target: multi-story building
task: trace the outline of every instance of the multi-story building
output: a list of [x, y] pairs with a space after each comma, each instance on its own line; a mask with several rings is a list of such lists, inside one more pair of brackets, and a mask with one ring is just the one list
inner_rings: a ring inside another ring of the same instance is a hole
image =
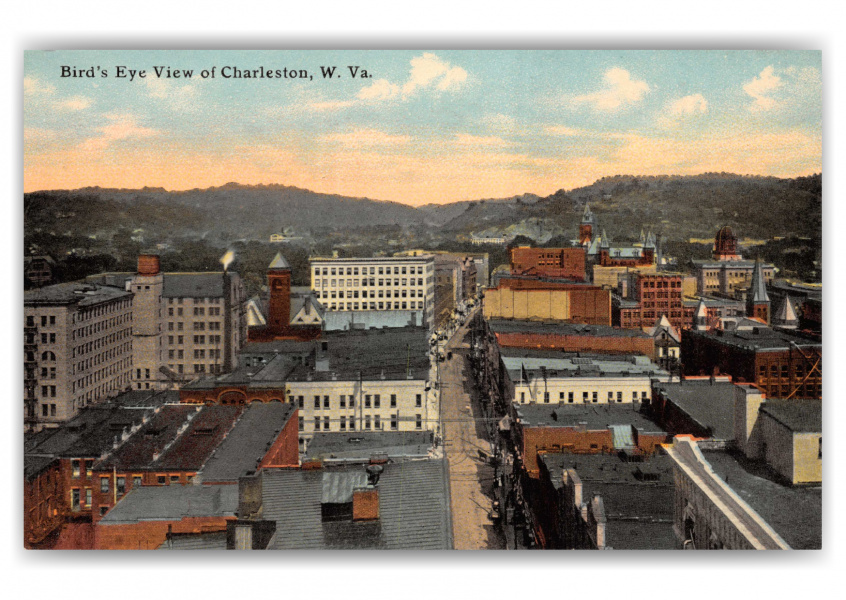
[[655, 351], [653, 338], [641, 330], [615, 328], [608, 326], [587, 325], [520, 320], [493, 319], [488, 321], [488, 326], [500, 348], [543, 349], [570, 352], [586, 352], [606, 354], [637, 354], [651, 358]]
[[485, 318], [544, 320], [607, 326], [611, 324], [611, 299], [609, 291], [585, 284], [533, 280], [511, 277], [500, 279], [498, 288], [491, 288], [486, 291], [483, 307]]
[[157, 255], [139, 255], [137, 273], [110, 273], [89, 277], [88, 280], [126, 289], [134, 295], [132, 388], [137, 390], [152, 389], [172, 389], [203, 374], [228, 372], [234, 367], [237, 351], [247, 342], [247, 325], [246, 296], [244, 285], [238, 274], [232, 271], [212, 272], [162, 273]]
[[311, 269], [311, 287], [318, 299], [327, 311], [354, 311], [413, 310], [422, 312], [424, 321], [429, 328], [434, 327], [435, 303], [435, 276], [434, 257], [429, 255], [410, 257], [340, 258], [314, 257], [310, 259]]
[[24, 332], [25, 422], [28, 429], [37, 430], [43, 427], [54, 427], [73, 418], [81, 408], [116, 395], [130, 386], [133, 363], [133, 294], [121, 289], [79, 282], [59, 284], [26, 292], [24, 301], [25, 321]]
[[198, 380], [182, 387], [180, 396], [183, 403], [245, 404], [254, 401], [269, 402], [277, 401], [294, 403], [299, 410], [300, 449], [304, 449], [315, 432], [389, 431], [437, 431], [439, 427], [439, 395], [433, 388], [434, 375], [429, 356], [429, 336], [426, 328], [417, 328], [325, 332], [320, 340], [300, 341], [292, 340], [250, 344], [241, 353], [238, 369], [231, 374]]
[[[697, 283], [697, 295], [717, 295], [734, 298], [742, 297], [750, 287], [755, 266], [755, 261], [745, 260], [739, 252], [736, 237], [728, 225], [719, 230], [715, 238], [714, 248], [711, 260], [704, 260], [696, 259], [692, 260]], [[775, 272], [775, 267], [771, 264], [762, 264], [760, 268], [767, 285], [772, 282]]]
[[609, 355], [563, 355], [559, 352], [503, 349], [500, 357], [509, 376], [508, 385], [511, 397], [516, 404], [625, 404], [650, 403], [653, 380], [666, 381], [669, 375], [644, 356], [634, 355], [625, 357]]
[[678, 330], [690, 327], [693, 321], [694, 307], [686, 308], [683, 300], [682, 287], [683, 275], [676, 273], [635, 273], [631, 275], [628, 298], [614, 295], [612, 323], [616, 326], [627, 328], [653, 328], [663, 316]]
[[709, 375], [716, 372], [731, 375], [738, 382], [755, 383], [769, 398], [822, 398], [822, 343], [812, 336], [771, 329], [762, 324], [750, 330], [731, 331], [727, 330], [705, 331], [686, 330], [682, 334], [681, 352], [685, 373], [689, 375]]
[[511, 273], [517, 275], [533, 275], [545, 277], [556, 277], [570, 279], [576, 281], [584, 281], [586, 277], [586, 251], [584, 247], [568, 248], [542, 248], [518, 247], [510, 250]]

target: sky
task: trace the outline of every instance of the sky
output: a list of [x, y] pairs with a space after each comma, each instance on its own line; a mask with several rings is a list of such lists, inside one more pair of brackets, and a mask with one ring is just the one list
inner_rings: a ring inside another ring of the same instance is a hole
[[[123, 188], [160, 187], [176, 191], [227, 184], [285, 184], [321, 192], [423, 205], [531, 193], [543, 196], [589, 184], [604, 176], [678, 174], [713, 172], [792, 177], [822, 172], [822, 54], [817, 51], [508, 51], [504, 50], [298, 51], [28, 51], [24, 59], [24, 191], [94, 186]], [[262, 68], [266, 71], [305, 71], [311, 77], [249, 78], [232, 76]], [[157, 77], [156, 66], [193, 73], [189, 78]], [[334, 77], [323, 78], [320, 67], [334, 67]]]

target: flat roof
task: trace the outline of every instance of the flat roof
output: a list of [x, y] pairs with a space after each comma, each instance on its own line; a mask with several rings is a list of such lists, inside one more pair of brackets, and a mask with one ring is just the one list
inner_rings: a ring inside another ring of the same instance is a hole
[[723, 382], [697, 381], [685, 380], [684, 384], [678, 383], [657, 383], [653, 386], [659, 390], [672, 403], [705, 429], [709, 429], [712, 433], [713, 438], [721, 440], [734, 440], [734, 420], [735, 384]]
[[222, 442], [204, 464], [198, 475], [202, 483], [215, 482], [237, 482], [238, 478], [256, 470], [258, 464], [265, 455], [271, 444], [275, 441], [296, 410], [292, 404], [279, 402], [253, 402], [247, 406], [243, 414]]
[[25, 291], [24, 306], [76, 305], [80, 307], [87, 307], [119, 299], [131, 298], [132, 294], [124, 290], [114, 287], [83, 282], [70, 282], [46, 286], [38, 289]]
[[794, 433], [822, 433], [822, 401], [818, 399], [804, 399], [790, 400], [774, 399], [766, 402], [761, 406], [761, 410], [786, 427]]
[[538, 321], [503, 319], [489, 319], [488, 324], [493, 333], [535, 333], [597, 337], [628, 337], [649, 338], [650, 336], [641, 330], [619, 328], [601, 325], [593, 325], [566, 323], [558, 321]]
[[636, 356], [645, 360], [635, 360], [627, 356], [619, 356], [615, 359], [613, 355], [588, 357], [568, 357], [554, 358], [527, 356], [508, 356], [504, 351], [501, 355], [503, 363], [513, 382], [521, 380], [523, 369], [534, 379], [541, 378], [545, 376], [549, 379], [571, 377], [624, 377], [639, 376], [643, 377], [668, 376], [668, 372], [660, 368], [645, 357]]
[[606, 518], [606, 544], [613, 549], [645, 550], [676, 549], [676, 541], [673, 526], [675, 490], [673, 468], [673, 461], [667, 455], [657, 454], [641, 462], [625, 462], [616, 454], [563, 454], [539, 453], [540, 462], [544, 465], [555, 488], [561, 489], [563, 471], [574, 468], [583, 485], [583, 500], [588, 502], [597, 493], [602, 499]]
[[[364, 473], [363, 465], [330, 467], [314, 470], [262, 469], [262, 503], [263, 519], [276, 521], [275, 545], [270, 549], [379, 549], [440, 550], [453, 548], [447, 460], [438, 459], [386, 463], [378, 484], [380, 518], [375, 521], [322, 521], [321, 508], [324, 486], [324, 476], [329, 473]], [[209, 486], [231, 488], [236, 486]]]
[[723, 330], [707, 331], [685, 330], [685, 336], [701, 336], [719, 343], [747, 350], [761, 351], [786, 350], [792, 348], [794, 344], [800, 347], [808, 347], [821, 348], [823, 343], [768, 327], [762, 323], [758, 328], [751, 330]]
[[199, 298], [210, 297], [225, 297], [224, 279], [224, 272], [209, 272], [207, 273], [164, 273], [162, 297], [186, 297]]
[[103, 526], [138, 523], [144, 521], [176, 521], [186, 518], [219, 517], [234, 517], [238, 507], [239, 493], [238, 486], [226, 485], [178, 485], [142, 486], [133, 489], [120, 500], [97, 524]]
[[514, 403], [513, 406], [522, 427], [573, 427], [585, 422], [587, 429], [597, 430], [604, 429], [617, 425], [630, 425], [644, 433], [666, 434], [664, 430], [640, 411], [640, 403], [610, 404], [561, 404], [520, 404]]
[[369, 263], [380, 263], [423, 262], [434, 261], [434, 255], [428, 254], [413, 256], [370, 257], [357, 258], [313, 257], [309, 257], [309, 262], [344, 263], [362, 262]]
[[392, 459], [427, 456], [433, 447], [433, 433], [430, 431], [388, 432], [354, 432], [350, 433], [330, 432], [315, 433], [308, 445], [305, 460], [324, 460], [328, 459], [351, 460], [369, 460], [374, 454]]
[[746, 502], [794, 549], [820, 549], [822, 545], [822, 487], [792, 487], [780, 484], [773, 480], [766, 467], [752, 462], [724, 451], [702, 449], [703, 456], [710, 464], [716, 474], [720, 477]]

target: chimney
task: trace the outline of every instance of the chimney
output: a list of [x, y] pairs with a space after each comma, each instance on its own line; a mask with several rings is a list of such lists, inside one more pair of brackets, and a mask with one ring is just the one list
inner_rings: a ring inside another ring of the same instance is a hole
[[159, 256], [152, 254], [140, 254], [138, 258], [137, 270], [139, 275], [143, 275], [152, 276], [157, 275], [160, 271], [160, 267]]
[[379, 495], [378, 485], [379, 477], [385, 468], [378, 464], [371, 464], [366, 467], [368, 482], [366, 486], [353, 489], [352, 508], [353, 516], [352, 514], [353, 521], [373, 521], [378, 520], [380, 516]]

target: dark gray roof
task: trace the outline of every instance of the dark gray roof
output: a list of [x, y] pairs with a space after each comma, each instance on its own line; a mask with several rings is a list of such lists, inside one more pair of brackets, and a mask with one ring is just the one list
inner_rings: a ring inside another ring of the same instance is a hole
[[795, 344], [801, 347], [822, 347], [821, 342], [794, 334], [790, 334], [780, 330], [772, 329], [762, 324], [757, 328], [749, 331], [745, 330], [739, 331], [724, 330], [706, 331], [686, 330], [684, 335], [688, 337], [701, 336], [706, 337], [719, 343], [733, 346], [747, 350], [757, 351], [780, 350], [787, 350]]
[[641, 408], [639, 403], [589, 405], [579, 404], [515, 404], [513, 406], [523, 427], [572, 427], [585, 422], [588, 429], [605, 429], [612, 425], [631, 425], [642, 432], [647, 433], [664, 433], [663, 429], [638, 410]]
[[[606, 518], [606, 545], [616, 549], [675, 549], [676, 543], [673, 527], [673, 515], [675, 491], [673, 476], [673, 461], [666, 455], [655, 455], [643, 462], [626, 463], [617, 455], [599, 454], [585, 455], [540, 453], [540, 459], [550, 476], [551, 482], [558, 490], [562, 484], [562, 475], [565, 469], [575, 469], [583, 484], [583, 499], [588, 502], [596, 493], [602, 497]], [[646, 481], [639, 475], [645, 472], [651, 474], [651, 480]]]
[[173, 534], [170, 540], [165, 541], [162, 545], [158, 547], [158, 550], [227, 550], [227, 532], [220, 532], [189, 534]]
[[99, 285], [83, 282], [72, 282], [48, 286], [33, 290], [25, 291], [24, 306], [63, 305], [77, 305], [81, 307], [92, 306], [98, 304], [132, 296], [129, 292], [114, 287]]
[[617, 337], [638, 337], [649, 338], [648, 334], [638, 329], [625, 329], [599, 325], [574, 324], [548, 321], [509, 320], [501, 319], [492, 319], [487, 322], [494, 333], [535, 333], [569, 335], [597, 336], [604, 337], [610, 336]]
[[288, 403], [274, 402], [269, 403], [255, 402], [249, 405], [234, 427], [206, 462], [197, 477], [204, 483], [215, 482], [237, 482], [238, 478], [256, 470], [257, 464], [265, 455], [268, 449], [291, 418], [295, 411], [294, 406]]
[[360, 328], [365, 329], [423, 327], [423, 313], [419, 310], [393, 310], [389, 311], [329, 311], [324, 313], [324, 331], [339, 331]]
[[326, 432], [315, 433], [308, 446], [305, 460], [350, 460], [367, 461], [374, 455], [384, 456], [393, 460], [414, 457], [426, 457], [433, 445], [433, 433], [428, 431], [410, 431], [408, 432], [356, 432], [352, 433]]
[[765, 280], [763, 275], [761, 263], [756, 261], [753, 271], [750, 289], [750, 295], [753, 302], [769, 302], [769, 297], [767, 293]]
[[234, 517], [238, 506], [238, 485], [167, 485], [165, 486], [143, 486], [132, 490], [117, 503], [100, 521], [99, 525], [112, 525], [136, 523], [140, 521], [169, 521], [192, 517]]
[[745, 501], [794, 549], [818, 549], [822, 547], [822, 487], [807, 488], [786, 486], [775, 482], [760, 464], [751, 463], [724, 451], [702, 450], [703, 456], [710, 464], [717, 475], [721, 478]]
[[346, 521], [322, 522], [321, 504], [324, 488], [324, 473], [364, 473], [362, 466], [329, 468], [314, 470], [262, 470], [263, 519], [276, 521], [275, 549], [384, 549], [435, 550], [452, 548], [452, 532], [447, 462], [443, 460], [420, 460], [385, 465], [378, 483], [380, 518], [374, 522], [358, 522]]
[[26, 454], [24, 457], [24, 476], [26, 480], [30, 480], [45, 470], [60, 459], [56, 457], [52, 456]]
[[777, 400], [769, 400], [761, 406], [761, 410], [786, 427], [794, 433], [820, 433], [822, 429], [822, 401], [817, 399], [803, 400]]
[[186, 297], [199, 298], [224, 297], [224, 272], [211, 272], [209, 273], [164, 273], [162, 297]]
[[673, 404], [704, 429], [709, 429], [712, 433], [713, 438], [720, 440], [734, 440], [734, 413], [735, 385], [731, 383], [687, 380], [683, 384], [677, 383], [659, 383], [653, 386]]

